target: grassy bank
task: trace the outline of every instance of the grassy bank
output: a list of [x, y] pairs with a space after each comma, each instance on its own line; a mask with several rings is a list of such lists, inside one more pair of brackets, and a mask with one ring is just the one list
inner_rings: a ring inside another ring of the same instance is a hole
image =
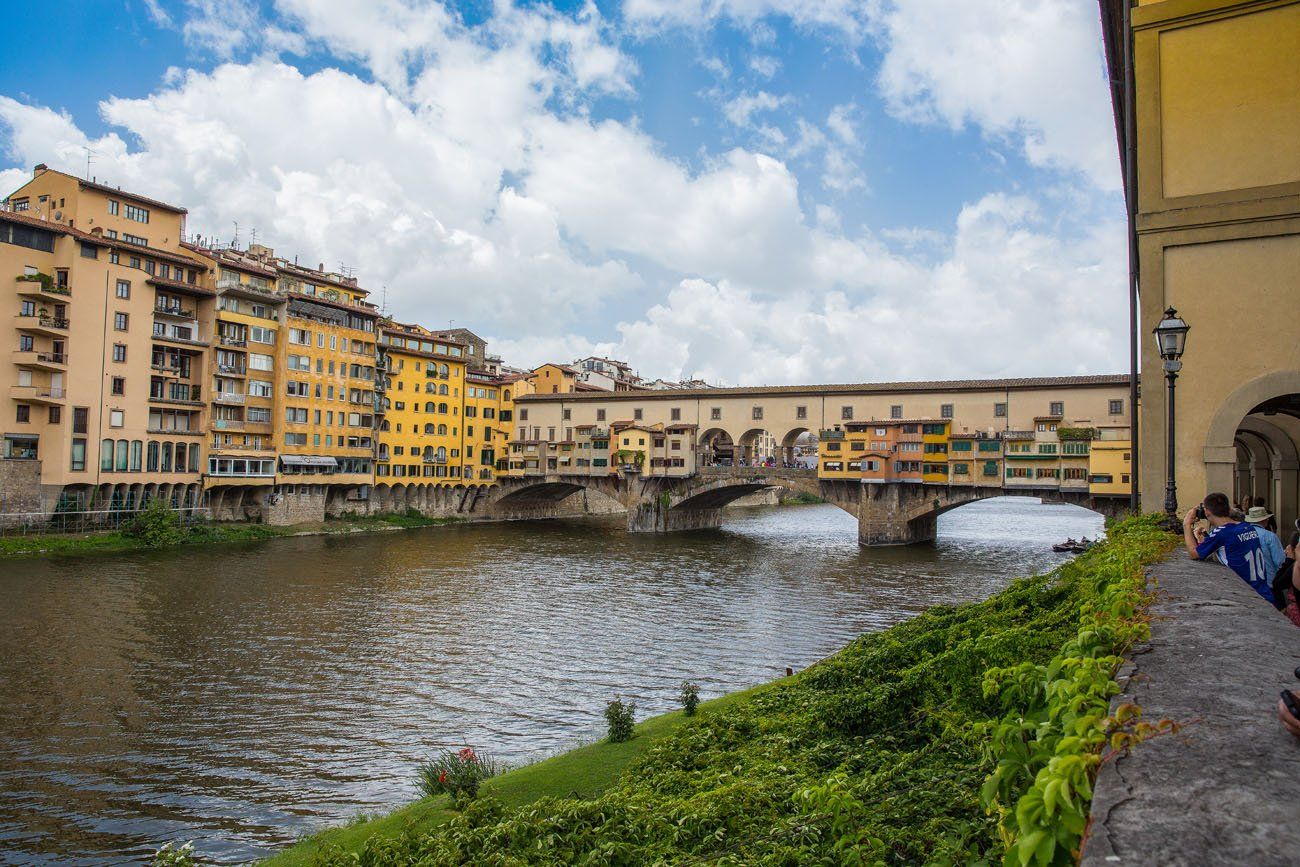
[[1110, 540], [1046, 576], [1023, 579], [983, 603], [936, 608], [884, 632], [863, 637], [823, 662], [786, 680], [710, 703], [692, 720], [673, 714], [645, 721], [629, 744], [594, 744], [494, 779], [467, 810], [458, 813], [442, 798], [423, 800], [385, 817], [312, 837], [271, 860], [273, 864], [426, 864], [854, 863], [867, 864], [1072, 864], [1086, 816], [1090, 780], [1105, 744], [1133, 732], [1132, 710], [1127, 724], [1105, 716], [1119, 654], [1144, 631], [1142, 566], [1167, 552], [1171, 543], [1149, 520], [1135, 519], [1112, 527]]
[[127, 530], [88, 534], [50, 534], [0, 537], [0, 559], [37, 556], [109, 553], [199, 545], [258, 541], [289, 536], [328, 534], [342, 534], [435, 526], [463, 522], [461, 518], [430, 518], [416, 514], [385, 514], [326, 521], [322, 523], [286, 526], [271, 526], [259, 524], [236, 524], [197, 523], [180, 529], [177, 535], [168, 538], [161, 544], [152, 544]]

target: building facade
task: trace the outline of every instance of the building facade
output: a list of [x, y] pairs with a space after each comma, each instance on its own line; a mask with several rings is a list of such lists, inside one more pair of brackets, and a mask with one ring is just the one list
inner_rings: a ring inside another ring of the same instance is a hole
[[[1262, 497], [1287, 527], [1297, 516], [1300, 439], [1300, 345], [1289, 322], [1277, 323], [1270, 313], [1291, 310], [1300, 292], [1300, 92], [1300, 3], [1287, 0], [1145, 0], [1130, 8], [1119, 0], [1102, 0], [1101, 8], [1120, 149], [1136, 240], [1138, 307], [1135, 335], [1141, 351], [1142, 404], [1139, 421], [1139, 486], [1144, 510], [1162, 508], [1167, 474], [1165, 371], [1150, 334], [1170, 306], [1190, 325], [1176, 391], [1175, 475], [1180, 511], [1194, 505], [1209, 490]], [[1131, 75], [1133, 99], [1128, 100], [1125, 85]]]

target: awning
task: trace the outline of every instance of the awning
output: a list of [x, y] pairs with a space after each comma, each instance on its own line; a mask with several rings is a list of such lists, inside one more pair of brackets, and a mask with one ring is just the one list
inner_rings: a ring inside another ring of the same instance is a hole
[[297, 455], [281, 455], [280, 459], [283, 465], [290, 466], [338, 467], [336, 458], [329, 456]]

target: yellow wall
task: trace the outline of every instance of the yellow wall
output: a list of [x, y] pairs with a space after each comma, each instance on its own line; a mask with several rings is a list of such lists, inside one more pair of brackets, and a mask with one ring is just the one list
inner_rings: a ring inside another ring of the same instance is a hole
[[[1132, 444], [1128, 441], [1116, 441], [1094, 440], [1091, 444], [1089, 459], [1090, 492], [1099, 495], [1126, 495], [1130, 489], [1131, 458]], [[1107, 482], [1097, 478], [1109, 476], [1111, 480]]]
[[[452, 345], [427, 335], [384, 331], [385, 349], [388, 359], [388, 386], [385, 396], [389, 405], [383, 419], [388, 429], [379, 431], [381, 452], [387, 451], [389, 460], [379, 463], [388, 470], [377, 469], [376, 481], [394, 483], [405, 480], [450, 485], [462, 483], [465, 440], [463, 405], [465, 362], [463, 358], [452, 358], [449, 353], [422, 352], [391, 345], [389, 337], [414, 337], [446, 350]], [[398, 466], [405, 467], [405, 476], [396, 475]], [[434, 462], [423, 461], [425, 453], [434, 458]]]

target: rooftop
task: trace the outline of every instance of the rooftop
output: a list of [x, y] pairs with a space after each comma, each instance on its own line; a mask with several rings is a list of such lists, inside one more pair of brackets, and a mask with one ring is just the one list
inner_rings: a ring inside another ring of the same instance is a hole
[[1127, 374], [1015, 378], [996, 379], [805, 385], [762, 386], [731, 388], [689, 389], [656, 391], [612, 392], [523, 395], [520, 400], [532, 402], [571, 400], [647, 401], [654, 400], [678, 401], [684, 398], [696, 397], [713, 399], [731, 396], [763, 396], [904, 394], [908, 393], [1002, 391], [1059, 388], [1084, 388], [1104, 386], [1127, 387], [1130, 380]]

